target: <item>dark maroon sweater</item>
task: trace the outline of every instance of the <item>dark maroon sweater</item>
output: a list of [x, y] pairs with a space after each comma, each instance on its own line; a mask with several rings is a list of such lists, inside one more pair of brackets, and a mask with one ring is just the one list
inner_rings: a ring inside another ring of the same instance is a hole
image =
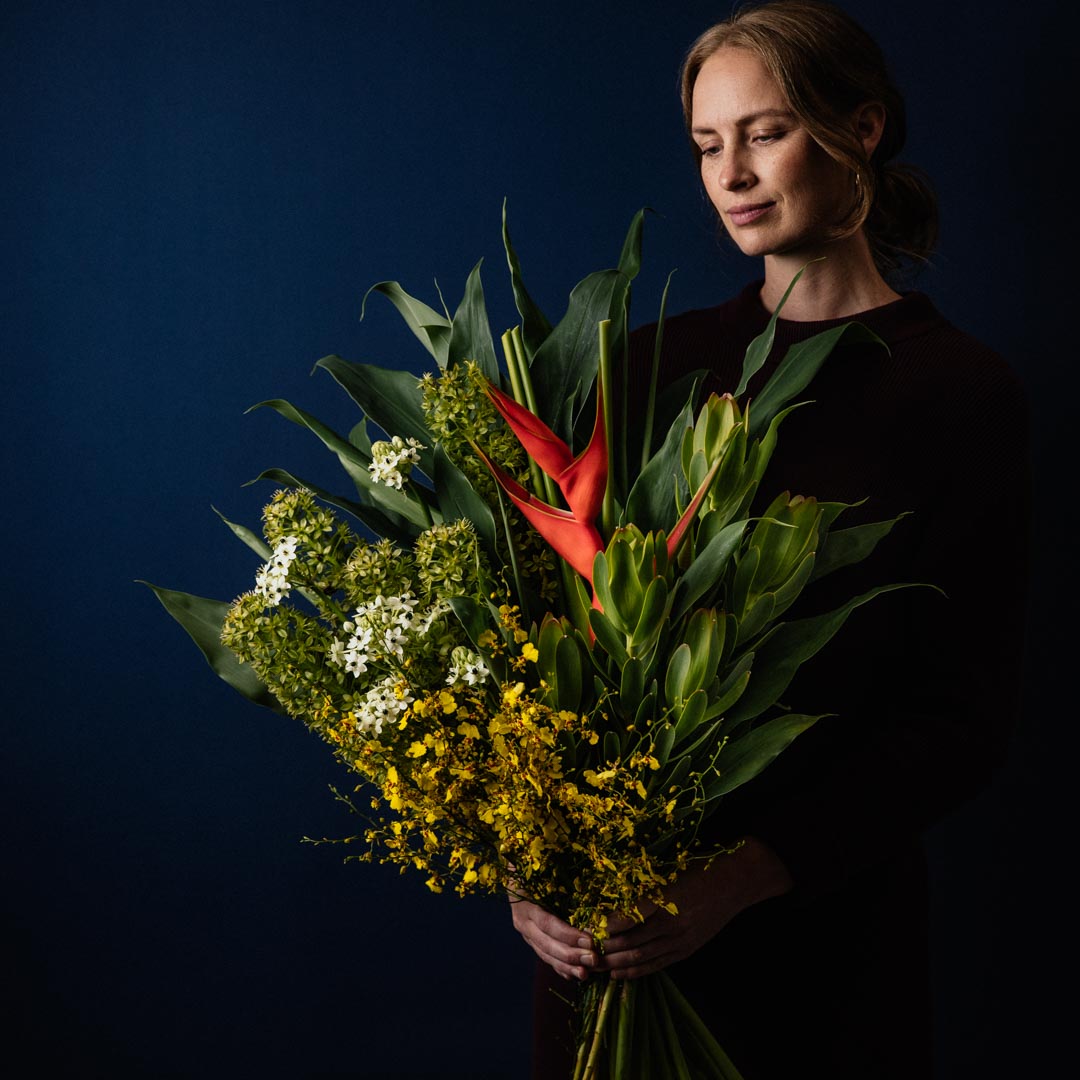
[[[909, 1080], [930, 1076], [930, 1013], [923, 830], [983, 788], [1003, 758], [1018, 708], [1026, 589], [1029, 509], [1028, 410], [1022, 386], [1002, 358], [943, 319], [926, 295], [917, 292], [855, 317], [890, 346], [849, 345], [837, 348], [800, 399], [813, 401], [787, 416], [753, 511], [758, 512], [780, 491], [864, 505], [843, 512], [838, 528], [908, 513], [865, 561], [813, 582], [787, 618], [826, 611], [880, 583], [931, 582], [947, 595], [922, 587], [886, 593], [854, 612], [835, 639], [801, 669], [782, 700], [796, 712], [829, 713], [755, 780], [724, 800], [708, 831], [717, 839], [756, 834], [778, 853], [795, 878], [794, 892], [741, 913], [710, 945], [671, 971], [749, 1080], [788, 1080], [796, 1075]], [[768, 322], [757, 281], [724, 305], [670, 318], [664, 329], [661, 383], [706, 368], [705, 392], [736, 390], [746, 347]], [[750, 399], [792, 344], [848, 320], [797, 322], [779, 319], [771, 356], [747, 389]], [[542, 1064], [566, 1024], [555, 1017], [543, 974], [538, 999], [538, 1075], [557, 1076], [560, 1065]], [[631, 335], [631, 396], [639, 398], [646, 384], [656, 327], [645, 327]]]

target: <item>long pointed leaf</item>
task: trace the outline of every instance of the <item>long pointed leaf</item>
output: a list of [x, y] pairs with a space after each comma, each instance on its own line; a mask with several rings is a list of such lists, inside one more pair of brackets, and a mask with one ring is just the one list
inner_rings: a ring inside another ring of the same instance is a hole
[[744, 393], [750, 380], [762, 366], [771, 350], [775, 334], [775, 327], [781, 311], [794, 287], [806, 269], [805, 265], [795, 274], [770, 318], [764, 331], [750, 343], [744, 357], [744, 364], [739, 384], [734, 396], [739, 397]]
[[220, 640], [221, 627], [232, 604], [157, 586], [147, 581], [139, 581], [151, 589], [170, 615], [180, 624], [193, 640], [213, 670], [227, 683], [249, 700], [283, 714], [284, 709], [248, 665], [241, 664], [236, 657]]
[[618, 270], [603, 270], [589, 275], [575, 287], [570, 296], [567, 312], [538, 350], [533, 360], [532, 380], [536, 392], [537, 412], [565, 442], [570, 442], [572, 407], [579, 393], [586, 397], [596, 376], [598, 359], [597, 328], [600, 321], [621, 319], [623, 297], [630, 280]]
[[722, 578], [728, 562], [740, 543], [748, 522], [743, 520], [729, 524], [710, 540], [703, 550], [699, 553], [679, 580], [676, 597], [671, 616], [673, 621], [679, 621], [709, 589], [722, 584]]
[[406, 293], [397, 281], [385, 281], [372, 285], [362, 300], [361, 321], [364, 317], [367, 300], [372, 292], [384, 295], [393, 303], [412, 332], [442, 368], [446, 367], [448, 350], [451, 336], [450, 320], [427, 305]]
[[818, 334], [790, 347], [783, 360], [755, 399], [751, 417], [750, 436], [758, 435], [788, 402], [806, 388], [835, 347], [841, 344], [875, 343], [880, 345], [888, 351], [888, 347], [882, 339], [862, 324], [850, 322]]
[[428, 523], [423, 508], [403, 492], [374, 481], [368, 469], [368, 462], [358, 449], [311, 415], [282, 399], [271, 399], [252, 406], [247, 412], [266, 406], [273, 409], [293, 422], [311, 431], [335, 454], [357, 488], [383, 509], [397, 514], [423, 529]]
[[473, 523], [482, 546], [492, 560], [493, 565], [497, 565], [498, 559], [496, 544], [496, 526], [494, 516], [489, 506], [476, 492], [466, 477], [450, 459], [441, 445], [435, 448], [434, 480], [444, 520], [448, 521], [462, 517]]
[[264, 560], [268, 560], [272, 553], [271, 549], [260, 536], [244, 526], [232, 522], [223, 515], [216, 508], [212, 507], [214, 512], [229, 528], [235, 535]]
[[632, 218], [616, 268], [630, 279], [634, 279], [640, 271], [644, 214], [649, 208], [645, 207], [639, 210]]
[[682, 411], [673, 421], [663, 444], [639, 475], [628, 497], [625, 517], [644, 532], [670, 530], [678, 517], [677, 494], [684, 493], [689, 498], [689, 492], [679, 464], [681, 457], [681, 447], [684, 431], [693, 425], [693, 401], [687, 401]]
[[829, 531], [823, 549], [819, 554], [810, 581], [815, 581], [832, 571], [861, 561], [871, 553], [878, 542], [891, 531], [893, 526], [910, 512], [905, 512], [890, 520], [870, 523], [841, 530]]
[[517, 309], [522, 319], [522, 336], [529, 362], [549, 335], [552, 329], [548, 320], [532, 299], [522, 280], [520, 263], [512, 245], [507, 222], [506, 203], [504, 198], [502, 216], [502, 235]]
[[377, 424], [390, 436], [413, 437], [425, 446], [420, 452], [420, 467], [427, 476], [432, 475], [434, 438], [427, 425], [422, 406], [422, 395], [419, 380], [409, 372], [349, 361], [331, 354], [319, 360], [314, 367], [326, 370], [368, 417]]
[[813, 715], [787, 713], [769, 720], [725, 745], [718, 756], [719, 777], [705, 785], [705, 801], [720, 797], [756, 776], [800, 734], [810, 727], [825, 714]]
[[476, 362], [487, 379], [496, 384], [500, 376], [489, 323], [480, 275], [481, 259], [472, 270], [467, 280], [464, 296], [453, 318], [446, 367], [452, 367], [466, 359]]
[[875, 588], [853, 598], [838, 608], [820, 615], [780, 624], [757, 646], [754, 673], [747, 690], [728, 716], [733, 725], [756, 717], [778, 701], [801, 665], [817, 653], [840, 629], [854, 610], [878, 596], [898, 589], [918, 586], [913, 583], [896, 583]]
[[376, 507], [347, 499], [332, 493], [283, 469], [271, 468], [264, 471], [243, 486], [250, 486], [262, 480], [269, 480], [290, 488], [306, 488], [322, 501], [349, 513], [379, 537], [385, 537], [410, 546], [421, 528], [394, 513], [385, 513]]

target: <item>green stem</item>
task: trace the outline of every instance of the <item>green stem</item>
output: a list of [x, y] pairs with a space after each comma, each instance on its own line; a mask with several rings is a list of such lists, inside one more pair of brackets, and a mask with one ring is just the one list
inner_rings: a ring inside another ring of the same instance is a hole
[[604, 1040], [607, 1017], [615, 997], [616, 981], [608, 977], [606, 986], [599, 1010], [582, 1080], [596, 1080], [600, 1053]]
[[614, 529], [615, 510], [614, 505], [614, 475], [616, 468], [614, 457], [614, 444], [611, 359], [610, 340], [611, 320], [604, 320], [599, 323], [599, 350], [598, 373], [599, 387], [603, 397], [603, 410], [608, 467], [608, 473], [601, 514], [602, 531], [605, 541], [609, 539]]
[[655, 411], [655, 403], [663, 335], [666, 304], [673, 271], [668, 276], [662, 296], [653, 354], [643, 433], [641, 469], [645, 468], [651, 458], [651, 448]]
[[[654, 980], [647, 977], [637, 981], [639, 984], [637, 1005], [638, 1025], [640, 1033], [637, 1049], [637, 1057], [640, 1063], [638, 1080], [653, 1080], [653, 1055], [659, 1051], [653, 1048], [659, 1046], [659, 1041], [656, 1037], [656, 1015], [651, 999], [652, 995], [651, 988]], [[665, 1062], [659, 1061], [660, 1068], [665, 1068]]]
[[[530, 370], [521, 334], [520, 326], [515, 326], [510, 333], [516, 364], [517, 371], [521, 384], [526, 406], [534, 416], [539, 416]], [[549, 505], [557, 507], [559, 503], [556, 486], [551, 477], [541, 472], [542, 489], [538, 489], [537, 494], [542, 492]]]
[[681, 1017], [689, 1031], [716, 1071], [716, 1076], [722, 1080], [742, 1080], [741, 1074], [723, 1050], [704, 1022], [679, 990], [670, 975], [662, 971], [658, 975], [666, 997], [671, 1005]]
[[[502, 336], [501, 341], [507, 366], [513, 397], [518, 404], [528, 407], [527, 397], [521, 375], [519, 360], [513, 344], [513, 332], [508, 330]], [[530, 478], [534, 494], [542, 497], [546, 495], [543, 474], [537, 464], [530, 456], [529, 460]]]
[[692, 1080], [669, 1007], [667, 993], [668, 985], [661, 981], [653, 985], [655, 992], [653, 998], [666, 1044], [666, 1055], [676, 1080]]
[[598, 1005], [596, 988], [598, 984], [594, 981], [588, 984], [583, 991], [581, 1008], [583, 1017], [583, 1025], [579, 1034], [578, 1049], [575, 1059], [575, 1065], [572, 1080], [582, 1080], [584, 1073], [588, 1049], [597, 1019]]
[[634, 1030], [634, 1015], [635, 1011], [637, 983], [632, 980], [622, 980], [620, 985], [618, 1007], [616, 1014], [615, 1047], [613, 1058], [613, 1076], [619, 1078], [627, 1076], [631, 1067], [632, 1058], [632, 1038]]

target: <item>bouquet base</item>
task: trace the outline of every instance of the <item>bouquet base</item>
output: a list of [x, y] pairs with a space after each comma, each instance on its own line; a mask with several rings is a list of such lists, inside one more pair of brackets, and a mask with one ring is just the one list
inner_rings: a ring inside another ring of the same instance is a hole
[[606, 976], [594, 977], [584, 989], [580, 1005], [580, 1031], [572, 1080], [742, 1080], [742, 1076], [666, 971], [632, 980], [613, 980]]

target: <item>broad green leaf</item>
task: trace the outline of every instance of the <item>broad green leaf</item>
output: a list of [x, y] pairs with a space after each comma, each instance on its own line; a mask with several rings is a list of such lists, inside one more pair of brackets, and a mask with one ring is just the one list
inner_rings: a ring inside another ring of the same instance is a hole
[[655, 722], [655, 710], [657, 695], [657, 687], [654, 680], [648, 692], [643, 698], [634, 716], [634, 725], [637, 730], [643, 731]]
[[680, 577], [676, 590], [676, 598], [672, 613], [672, 619], [678, 621], [713, 587], [720, 584], [730, 558], [739, 545], [747, 524], [746, 519], [730, 524], [717, 534], [695, 558], [684, 574]]
[[615, 536], [607, 548], [606, 563], [609, 578], [607, 595], [614, 604], [613, 610], [604, 599], [605, 611], [618, 625], [628, 635], [634, 631], [640, 619], [644, 590], [637, 576], [634, 557], [629, 544]]
[[775, 326], [781, 311], [794, 287], [806, 269], [805, 265], [795, 274], [770, 318], [764, 331], [749, 344], [744, 359], [744, 363], [740, 382], [734, 396], [739, 397], [744, 393], [750, 380], [762, 366], [767, 358], [772, 346], [775, 334]]
[[689, 646], [684, 643], [678, 646], [671, 655], [668, 664], [665, 680], [665, 698], [668, 704], [674, 706], [680, 704], [688, 695], [687, 685], [692, 661], [692, 655]]
[[698, 689], [691, 693], [682, 706], [676, 724], [676, 744], [687, 738], [698, 728], [705, 716], [707, 701], [707, 693], [702, 689]]
[[589, 621], [598, 646], [603, 649], [620, 669], [628, 658], [626, 651], [624, 636], [618, 632], [606, 616], [595, 609], [589, 609]]
[[582, 706], [583, 678], [583, 666], [579, 646], [573, 637], [564, 636], [557, 642], [555, 660], [558, 707], [579, 712]]
[[666, 764], [674, 744], [676, 732], [675, 724], [666, 720], [658, 729], [654, 729], [653, 735], [654, 743], [654, 754], [662, 766]]
[[747, 609], [740, 618], [738, 632], [738, 644], [744, 644], [758, 635], [775, 616], [775, 594], [770, 592], [761, 594], [753, 597]]
[[187, 632], [218, 676], [251, 701], [283, 714], [285, 710], [248, 665], [242, 664], [220, 640], [222, 625], [232, 604], [160, 587], [145, 581], [139, 581], [151, 589], [168, 612]]
[[888, 346], [875, 334], [862, 324], [850, 322], [823, 332], [791, 346], [776, 370], [755, 399], [750, 429], [752, 437], [762, 431], [785, 405], [807, 387], [835, 347], [841, 344], [876, 343], [888, 351]]
[[598, 364], [598, 325], [602, 320], [621, 318], [623, 298], [630, 280], [618, 270], [603, 270], [589, 275], [575, 287], [570, 296], [567, 312], [535, 354], [531, 367], [538, 414], [568, 444], [571, 439], [572, 407], [577, 394], [586, 397], [596, 377]]
[[826, 714], [812, 715], [788, 713], [774, 718], [726, 743], [719, 756], [717, 767], [720, 775], [705, 786], [705, 797], [707, 801], [723, 796], [756, 776], [798, 736]]
[[644, 214], [648, 208], [642, 208], [634, 216], [631, 221], [618, 262], [617, 268], [631, 280], [635, 278], [640, 270]]
[[651, 581], [646, 589], [640, 610], [640, 616], [631, 636], [631, 648], [638, 655], [654, 646], [666, 619], [669, 606], [669, 589], [665, 578], [658, 576]]
[[705, 716], [705, 720], [711, 720], [718, 717], [724, 719], [727, 712], [740, 698], [749, 682], [751, 675], [749, 668], [753, 661], [754, 653], [750, 651], [747, 655], [749, 661], [745, 669], [732, 674], [725, 683], [716, 700], [709, 703]]
[[434, 457], [434, 481], [444, 522], [462, 518], [471, 521], [475, 528], [481, 544], [495, 566], [499, 560], [496, 544], [496, 523], [490, 507], [476, 492], [466, 477], [449, 458], [441, 445], [436, 445]]
[[721, 737], [719, 733], [722, 721], [714, 719], [708, 711], [698, 719], [696, 728], [692, 730], [687, 726], [685, 733], [681, 734], [674, 748], [682, 760], [696, 761], [698, 770], [702, 769], [704, 760], [711, 762], [715, 756]]
[[687, 693], [710, 685], [715, 677], [722, 653], [723, 644], [722, 635], [727, 624], [718, 618], [715, 610], [703, 608], [694, 612], [687, 625], [684, 635], [684, 642], [690, 648], [692, 660], [687, 679]]
[[272, 468], [264, 471], [243, 486], [250, 486], [262, 480], [269, 480], [289, 488], [304, 488], [310, 491], [320, 500], [345, 511], [353, 516], [379, 537], [385, 537], [407, 546], [411, 546], [420, 529], [399, 515], [389, 512], [384, 512], [378, 508], [367, 504], [353, 501], [326, 491], [317, 485], [297, 477], [286, 470]]
[[480, 275], [481, 259], [472, 270], [467, 280], [464, 296], [453, 318], [447, 362], [448, 368], [467, 360], [475, 361], [488, 380], [498, 385], [500, 376], [489, 323]]
[[272, 553], [271, 549], [260, 536], [244, 526], [232, 522], [212, 506], [214, 512], [229, 528], [235, 535], [264, 560], [268, 560]]
[[619, 693], [620, 703], [624, 712], [628, 716], [633, 716], [641, 702], [644, 692], [644, 669], [641, 661], [635, 658], [629, 658], [622, 668]]
[[620, 736], [617, 732], [610, 730], [604, 733], [603, 744], [603, 751], [604, 757], [607, 763], [614, 763], [620, 759], [622, 754], [622, 744]]
[[[689, 401], [691, 409], [691, 424], [696, 410], [701, 388], [709, 374], [707, 369], [698, 369], [676, 379], [662, 387], [657, 395], [652, 442], [654, 444], [662, 431], [665, 437]], [[650, 446], [650, 458], [653, 451], [653, 446]]]
[[364, 316], [368, 297], [374, 292], [384, 295], [393, 303], [414, 335], [442, 368], [446, 366], [452, 326], [448, 318], [406, 293], [397, 281], [385, 281], [373, 285], [365, 295], [362, 303], [361, 320]]
[[840, 629], [854, 610], [878, 596], [899, 589], [919, 586], [914, 583], [897, 583], [878, 587], [853, 598], [838, 608], [820, 615], [780, 624], [758, 645], [753, 677], [744, 695], [729, 714], [729, 720], [734, 724], [758, 716], [778, 701], [801, 665], [816, 654]]
[[786, 612], [798, 597], [805, 586], [811, 579], [816, 560], [816, 554], [812, 551], [806, 554], [795, 570], [783, 584], [773, 593], [774, 605], [771, 618], [776, 619]]
[[273, 409], [293, 422], [312, 431], [337, 457], [345, 470], [353, 480], [359, 492], [363, 493], [384, 510], [397, 514], [421, 528], [429, 524], [423, 507], [403, 492], [374, 481], [368, 469], [368, 462], [359, 450], [312, 416], [281, 399], [273, 399], [253, 405], [247, 412], [266, 406]]
[[367, 416], [390, 436], [413, 437], [424, 446], [420, 453], [420, 468], [428, 476], [432, 476], [434, 438], [427, 425], [422, 406], [422, 396], [419, 379], [409, 372], [384, 368], [374, 365], [347, 361], [336, 355], [322, 357], [314, 366], [327, 371]]
[[635, 524], [644, 532], [670, 531], [678, 519], [677, 501], [679, 497], [689, 500], [689, 492], [680, 465], [682, 439], [684, 431], [693, 424], [692, 401], [687, 401], [682, 411], [670, 426], [663, 445], [640, 473], [628, 496], [625, 516], [628, 522]]
[[522, 319], [522, 337], [527, 357], [530, 361], [551, 332], [551, 324], [533, 301], [522, 280], [520, 263], [512, 246], [507, 223], [506, 202], [504, 198], [502, 216], [502, 226], [503, 240], [517, 309]]
[[451, 597], [447, 601], [475, 648], [487, 655], [487, 651], [479, 645], [479, 640], [484, 633], [492, 627], [488, 608], [471, 597]]
[[367, 429], [367, 418], [364, 417], [350, 430], [348, 438], [349, 443], [361, 451], [366, 457], [370, 458], [372, 453], [372, 443], [370, 435]]
[[862, 561], [872, 552], [878, 542], [891, 531], [893, 526], [910, 512], [905, 512], [890, 520], [870, 523], [841, 530], [830, 531], [817, 558], [811, 581], [815, 581], [836, 569]]

